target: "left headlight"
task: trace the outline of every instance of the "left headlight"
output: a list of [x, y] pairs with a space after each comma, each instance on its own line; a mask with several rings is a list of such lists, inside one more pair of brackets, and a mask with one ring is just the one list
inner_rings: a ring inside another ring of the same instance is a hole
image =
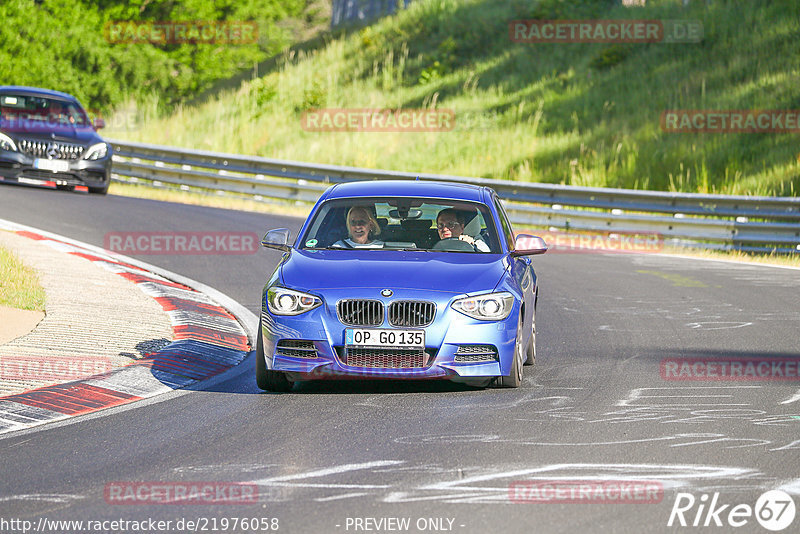
[[0, 132], [0, 148], [4, 150], [16, 152], [18, 150], [13, 140], [8, 136]]
[[105, 157], [108, 153], [108, 147], [107, 143], [98, 143], [93, 145], [88, 149], [82, 159], [91, 160], [97, 160]]
[[314, 309], [322, 304], [321, 299], [316, 296], [280, 287], [273, 287], [268, 289], [267, 296], [267, 305], [270, 312], [276, 315], [298, 315]]
[[458, 299], [452, 303], [452, 308], [470, 317], [480, 320], [503, 320], [509, 315], [513, 307], [514, 299], [513, 295], [507, 292], [497, 292]]

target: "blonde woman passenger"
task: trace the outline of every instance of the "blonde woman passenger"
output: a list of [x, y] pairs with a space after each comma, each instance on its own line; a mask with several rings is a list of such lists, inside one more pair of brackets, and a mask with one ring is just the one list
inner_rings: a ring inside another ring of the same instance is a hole
[[380, 235], [381, 230], [376, 218], [367, 208], [359, 206], [354, 206], [347, 211], [346, 222], [348, 233], [348, 237], [333, 244], [332, 247], [343, 248], [384, 248], [384, 242], [375, 238]]

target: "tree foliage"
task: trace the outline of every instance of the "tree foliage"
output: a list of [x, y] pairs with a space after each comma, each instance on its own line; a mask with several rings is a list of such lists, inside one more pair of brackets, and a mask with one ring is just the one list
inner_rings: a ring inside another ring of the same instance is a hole
[[[0, 5], [0, 77], [4, 84], [25, 85], [61, 90], [75, 95], [89, 108], [108, 109], [128, 98], [140, 98], [156, 92], [161, 102], [169, 104], [201, 91], [217, 80], [228, 77], [278, 52], [292, 42], [290, 32], [279, 24], [286, 18], [301, 16], [307, 0], [103, 0], [96, 2], [85, 0], [4, 0]], [[203, 44], [111, 43], [103, 32], [107, 24], [120, 21], [176, 22], [181, 21], [254, 21], [258, 29], [258, 41], [250, 44]]]

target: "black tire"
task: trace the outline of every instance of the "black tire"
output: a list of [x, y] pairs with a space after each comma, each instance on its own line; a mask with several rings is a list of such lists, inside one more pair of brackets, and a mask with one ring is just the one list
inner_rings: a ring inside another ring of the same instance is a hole
[[89, 187], [88, 189], [90, 194], [93, 194], [106, 195], [108, 191], [110, 183], [108, 183], [103, 186], [97, 187]]
[[535, 313], [534, 315], [532, 329], [531, 337], [527, 349], [527, 358], [524, 364], [526, 366], [532, 366], [535, 364], [536, 354], [536, 334]]
[[289, 392], [292, 388], [293, 382], [289, 381], [285, 373], [267, 369], [264, 357], [261, 327], [261, 323], [259, 322], [256, 347], [256, 381], [259, 388], [266, 391], [277, 392]]
[[510, 375], [498, 377], [496, 383], [498, 387], [507, 388], [518, 388], [522, 382], [523, 353], [520, 341], [522, 330], [523, 319], [521, 315], [518, 324], [514, 353], [514, 358], [512, 364]]

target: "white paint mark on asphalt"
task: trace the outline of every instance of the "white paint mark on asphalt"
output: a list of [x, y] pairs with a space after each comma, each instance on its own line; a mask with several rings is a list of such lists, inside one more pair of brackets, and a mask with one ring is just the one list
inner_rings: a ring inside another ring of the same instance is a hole
[[794, 395], [786, 400], [781, 402], [780, 404], [789, 404], [797, 401], [800, 400], [800, 390], [798, 390]]
[[686, 323], [685, 326], [692, 329], [712, 330], [735, 329], [753, 325], [755, 323], [749, 322], [735, 322], [713, 321], [707, 321], [703, 322], [696, 322]]
[[431, 501], [441, 501], [447, 503], [483, 503], [503, 501], [508, 501], [508, 490], [506, 487], [502, 492], [488, 489], [476, 494], [474, 490], [463, 493], [449, 493], [419, 496], [415, 496], [410, 492], [406, 492], [400, 491], [390, 493], [381, 500], [386, 503], [401, 503]]
[[172, 471], [176, 473], [209, 473], [232, 472], [237, 474], [246, 473], [250, 473], [278, 467], [279, 464], [210, 464], [212, 465], [181, 466], [173, 468]]
[[800, 478], [798, 478], [784, 483], [776, 489], [783, 491], [787, 493], [796, 495], [800, 495]]
[[84, 496], [72, 494], [19, 494], [21, 495], [0, 496], [0, 502], [23, 501], [31, 501], [44, 502], [61, 503], [65, 504], [77, 500], [84, 499]]
[[383, 467], [391, 465], [396, 465], [404, 463], [403, 461], [396, 461], [388, 460], [386, 461], [377, 461], [353, 464], [346, 464], [334, 467], [316, 470], [307, 472], [262, 479], [250, 482], [251, 484], [266, 485], [273, 483], [321, 477], [344, 473], [344, 472], [368, 469], [375, 467]]
[[434, 474], [448, 473], [452, 471], [451, 469], [433, 465], [407, 465], [405, 466], [392, 467], [381, 469], [373, 469], [372, 473], [392, 473], [407, 472], [416, 473], [414, 472]]
[[431, 435], [409, 436], [397, 438], [393, 439], [397, 443], [414, 444], [437, 443], [444, 444], [467, 443], [473, 443], [478, 442], [482, 443], [495, 442], [506, 442], [499, 435], [489, 434], [468, 434], [466, 435]]
[[[730, 478], [735, 479], [748, 478], [757, 474], [753, 469], [725, 466], [690, 465], [670, 464], [604, 464], [582, 463], [563, 463], [480, 475], [447, 482], [438, 482], [421, 487], [421, 489], [445, 489], [457, 487], [463, 490], [475, 483], [509, 478], [529, 480], [573, 480], [579, 477], [582, 480], [625, 480], [636, 481], [644, 479], [666, 480], [674, 482], [666, 486], [674, 487], [684, 484], [686, 480], [725, 479]], [[507, 491], [507, 486], [501, 488]]]
[[336, 495], [328, 497], [319, 498], [313, 499], [317, 502], [325, 502], [337, 500], [342, 500], [344, 499], [365, 496], [371, 495], [369, 493], [363, 492], [356, 492], [354, 493], [348, 493], [340, 495]]
[[[620, 400], [615, 403], [616, 406], [632, 406], [639, 401], [646, 399], [672, 399], [679, 398], [692, 399], [733, 398], [733, 394], [723, 394], [723, 391], [730, 391], [734, 392], [744, 389], [758, 389], [762, 386], [748, 386], [738, 385], [736, 386], [718, 386], [674, 387], [635, 388], [630, 391], [627, 398]], [[646, 406], [750, 406], [748, 403], [705, 403], [701, 404], [693, 403], [667, 404], [655, 401], [648, 400]], [[675, 392], [686, 392], [686, 395], [672, 395]], [[653, 395], [645, 393], [657, 393], [662, 391], [666, 394], [657, 394]], [[718, 394], [713, 394], [712, 390], [720, 390]], [[708, 390], [708, 394], [701, 393]]]
[[784, 446], [778, 448], [770, 449], [770, 451], [792, 450], [799, 449], [800, 449], [800, 440], [796, 440]]
[[390, 487], [389, 485], [381, 484], [348, 484], [326, 483], [313, 483], [291, 482], [271, 482], [262, 484], [257, 482], [252, 483], [265, 486], [276, 486], [296, 488], [311, 488], [334, 489], [385, 489]]
[[[386, 495], [382, 501], [396, 503], [403, 502], [440, 501], [450, 503], [479, 503], [508, 502], [508, 489], [512, 482], [535, 480], [596, 480], [600, 481], [611, 480], [659, 480], [665, 489], [693, 486], [697, 482], [750, 479], [761, 475], [757, 470], [738, 467], [695, 465], [627, 464], [611, 464], [565, 463], [548, 465], [532, 468], [516, 469], [492, 472], [461, 479], [437, 482], [420, 486], [411, 491], [395, 491]], [[423, 493], [432, 491], [438, 493], [432, 495]]]
[[769, 440], [742, 438], [730, 438], [724, 435], [716, 434], [710, 434], [706, 436], [699, 434], [700, 440], [687, 443], [673, 444], [669, 447], [679, 447], [699, 445], [712, 443], [727, 442], [733, 441], [736, 442], [749, 442], [745, 445], [728, 446], [725, 448], [740, 448], [756, 446], [768, 445], [772, 442]]
[[[700, 444], [709, 439], [714, 442], [726, 443], [737, 442], [749, 442], [743, 445], [729, 445], [724, 448], [739, 448], [765, 445], [772, 442], [765, 440], [753, 440], [745, 438], [731, 438], [724, 434], [710, 433], [681, 433], [678, 434], [620, 440], [606, 441], [562, 442], [550, 442], [534, 441], [523, 439], [505, 439], [495, 435], [430, 436], [408, 436], [394, 439], [396, 443], [415, 444], [439, 444], [474, 443], [509, 444], [535, 446], [558, 447], [589, 447], [630, 445], [661, 442], [670, 447], [683, 446], [685, 441], [689, 441], [686, 445]], [[698, 439], [705, 440], [698, 443]], [[749, 443], [754, 441], [758, 443]]]

